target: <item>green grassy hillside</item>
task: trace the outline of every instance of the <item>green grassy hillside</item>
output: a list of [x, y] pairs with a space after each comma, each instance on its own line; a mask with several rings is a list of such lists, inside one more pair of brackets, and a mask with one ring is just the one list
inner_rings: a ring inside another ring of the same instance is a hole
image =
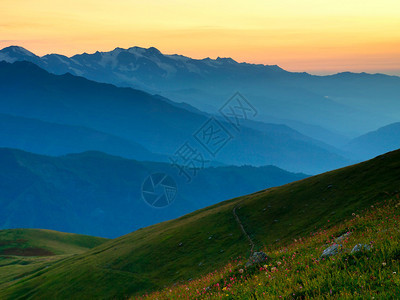
[[[321, 228], [308, 235], [294, 239], [291, 243], [285, 246], [268, 247], [264, 249], [269, 258], [259, 265], [247, 267], [244, 260], [235, 260], [218, 270], [191, 281], [167, 287], [161, 291], [135, 298], [152, 300], [165, 299], [226, 299], [230, 300], [267, 299], [398, 299], [400, 292], [400, 233], [399, 229], [400, 215], [400, 204], [398, 195], [392, 199], [378, 203], [365, 211], [357, 211], [347, 220], [329, 228]], [[340, 244], [338, 253], [330, 257], [320, 258], [321, 254], [328, 247], [334, 247]]]
[[195, 212], [174, 220], [154, 225], [105, 243], [87, 252], [61, 261], [8, 286], [0, 291], [0, 297], [5, 299], [34, 298], [96, 299], [123, 298], [155, 290], [177, 282], [184, 282], [223, 267], [233, 258], [240, 256], [248, 257], [250, 249], [249, 241], [240, 228], [232, 212], [236, 206], [236, 212], [244, 228], [255, 243], [255, 248], [272, 247], [288, 244], [295, 237], [309, 233], [317, 228], [333, 226], [352, 216], [353, 212], [398, 195], [400, 190], [400, 151], [395, 151], [378, 157], [370, 161], [305, 179], [279, 187], [266, 190], [250, 195], [230, 200]]
[[0, 230], [0, 255], [7, 255], [30, 256], [46, 256], [68, 254], [78, 254], [100, 245], [109, 239], [77, 234], [67, 233], [41, 229], [9, 229], [7, 230]]
[[82, 253], [107, 241], [108, 239], [89, 236], [38, 229], [10, 229], [0, 231], [0, 290], [6, 286], [42, 269], [47, 268], [56, 262], [64, 259], [70, 256]]

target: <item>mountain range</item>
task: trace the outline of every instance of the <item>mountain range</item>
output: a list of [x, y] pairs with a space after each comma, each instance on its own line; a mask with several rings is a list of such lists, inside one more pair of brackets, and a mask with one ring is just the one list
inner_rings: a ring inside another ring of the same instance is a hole
[[[213, 116], [179, 105], [175, 105], [161, 97], [130, 88], [123, 88], [96, 82], [69, 74], [59, 75], [51, 74], [31, 63], [18, 61], [13, 63], [0, 62], [0, 113], [13, 116], [39, 120], [44, 122], [83, 127], [117, 137], [133, 144], [138, 144], [156, 155], [173, 156], [187, 141], [204, 153], [204, 160], [211, 160], [230, 165], [238, 165], [249, 164], [257, 166], [266, 165], [274, 165], [290, 171], [313, 174], [347, 165], [352, 162], [340, 150], [316, 140], [305, 136], [285, 125], [269, 124], [248, 120], [240, 128], [240, 132], [225, 120], [216, 119], [219, 128], [206, 126]], [[214, 156], [208, 153], [204, 146], [207, 140], [193, 140], [195, 133], [204, 128], [216, 131], [220, 130], [219, 141], [226, 141], [226, 146]], [[112, 154], [126, 154], [126, 146], [121, 150], [114, 149]], [[100, 147], [96, 149], [87, 149], [103, 151]]]
[[40, 57], [21, 47], [11, 46], [0, 51], [0, 60], [11, 62], [27, 60], [54, 74], [62, 74], [69, 73], [100, 82], [109, 83], [124, 87], [131, 87], [143, 90], [153, 94], [157, 93], [172, 99], [176, 102], [184, 102], [213, 114], [235, 91], [245, 94], [259, 111], [259, 121], [286, 124], [309, 136], [337, 146], [348, 138], [353, 138], [366, 132], [400, 120], [400, 105], [398, 99], [400, 92], [400, 77], [379, 74], [353, 73], [346, 72], [328, 76], [315, 76], [305, 73], [294, 73], [286, 71], [275, 65], [259, 65], [237, 62], [230, 58], [204, 59], [194, 59], [180, 55], [165, 55], [154, 47], [148, 48], [133, 47], [128, 49], [117, 48], [112, 51], [78, 54], [71, 57], [55, 54]]

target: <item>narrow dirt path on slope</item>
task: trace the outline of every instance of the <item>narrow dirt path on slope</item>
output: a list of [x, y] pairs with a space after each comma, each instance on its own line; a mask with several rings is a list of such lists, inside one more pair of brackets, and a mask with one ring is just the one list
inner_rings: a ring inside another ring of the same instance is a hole
[[239, 218], [237, 214], [236, 213], [236, 208], [239, 206], [237, 205], [233, 208], [232, 212], [236, 221], [240, 227], [242, 232], [246, 236], [249, 241], [250, 245], [251, 245], [250, 256], [253, 254], [255, 245], [253, 241], [244, 228], [244, 227]]

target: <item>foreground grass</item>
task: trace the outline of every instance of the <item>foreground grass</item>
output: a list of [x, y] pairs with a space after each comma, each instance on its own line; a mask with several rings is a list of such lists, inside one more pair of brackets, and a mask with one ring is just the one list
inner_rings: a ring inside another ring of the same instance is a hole
[[[393, 199], [371, 207], [367, 210], [352, 213], [346, 221], [330, 227], [329, 224], [320, 230], [311, 233], [307, 236], [299, 237], [285, 246], [274, 246], [264, 250], [270, 258], [262, 265], [245, 268], [246, 260], [239, 257], [221, 269], [195, 280], [166, 288], [159, 292], [145, 295], [140, 299], [304, 299], [397, 299], [400, 295], [400, 216], [400, 202], [398, 196]], [[340, 253], [327, 259], [320, 257], [323, 250], [337, 242], [343, 247]], [[351, 253], [352, 248], [358, 244], [371, 245], [371, 250], [367, 250]], [[341, 241], [334, 240], [345, 233], [350, 234]]]

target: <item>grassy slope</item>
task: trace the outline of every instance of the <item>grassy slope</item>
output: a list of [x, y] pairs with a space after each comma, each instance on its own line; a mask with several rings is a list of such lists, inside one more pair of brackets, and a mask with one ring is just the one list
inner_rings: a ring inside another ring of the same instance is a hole
[[13, 299], [32, 297], [37, 298], [118, 298], [160, 288], [179, 280], [187, 280], [224, 266], [231, 258], [240, 255], [248, 255], [249, 247], [248, 242], [241, 233], [232, 215], [232, 209], [238, 204], [237, 213], [246, 229], [255, 240], [258, 247], [271, 245], [278, 239], [284, 244], [294, 237], [311, 231], [326, 224], [335, 224], [350, 216], [355, 209], [361, 209], [377, 201], [389, 198], [400, 191], [400, 150], [376, 158], [367, 162], [309, 178], [280, 187], [267, 190], [221, 203], [195, 212], [184, 217], [145, 228], [106, 243], [81, 255], [77, 255], [34, 274], [1, 291], [0, 298]]
[[[373, 206], [365, 211], [355, 211], [350, 219], [329, 228], [322, 228], [302, 237], [298, 237], [285, 247], [278, 245], [264, 249], [270, 259], [257, 266], [245, 267], [245, 260], [234, 260], [221, 269], [189, 282], [168, 287], [159, 292], [154, 292], [141, 299], [225, 299], [229, 300], [268, 299], [398, 299], [400, 294], [400, 232], [399, 228], [400, 216], [400, 198], [398, 194], [393, 198]], [[329, 246], [337, 243], [341, 245], [339, 253], [329, 258], [320, 258], [321, 253]], [[367, 245], [370, 249], [352, 253], [352, 249], [359, 244]], [[337, 240], [341, 235], [343, 240]]]
[[107, 239], [82, 235], [39, 229], [10, 229], [10, 230], [0, 230], [0, 289], [21, 278], [29, 275], [49, 266], [58, 261], [73, 255], [82, 253], [107, 241]]
[[41, 229], [9, 229], [7, 230], [0, 230], [0, 254], [8, 249], [13, 248], [20, 249], [20, 250], [33, 248], [46, 250], [49, 255], [74, 254], [82, 253], [103, 243], [109, 239], [77, 234], [67, 233]]

